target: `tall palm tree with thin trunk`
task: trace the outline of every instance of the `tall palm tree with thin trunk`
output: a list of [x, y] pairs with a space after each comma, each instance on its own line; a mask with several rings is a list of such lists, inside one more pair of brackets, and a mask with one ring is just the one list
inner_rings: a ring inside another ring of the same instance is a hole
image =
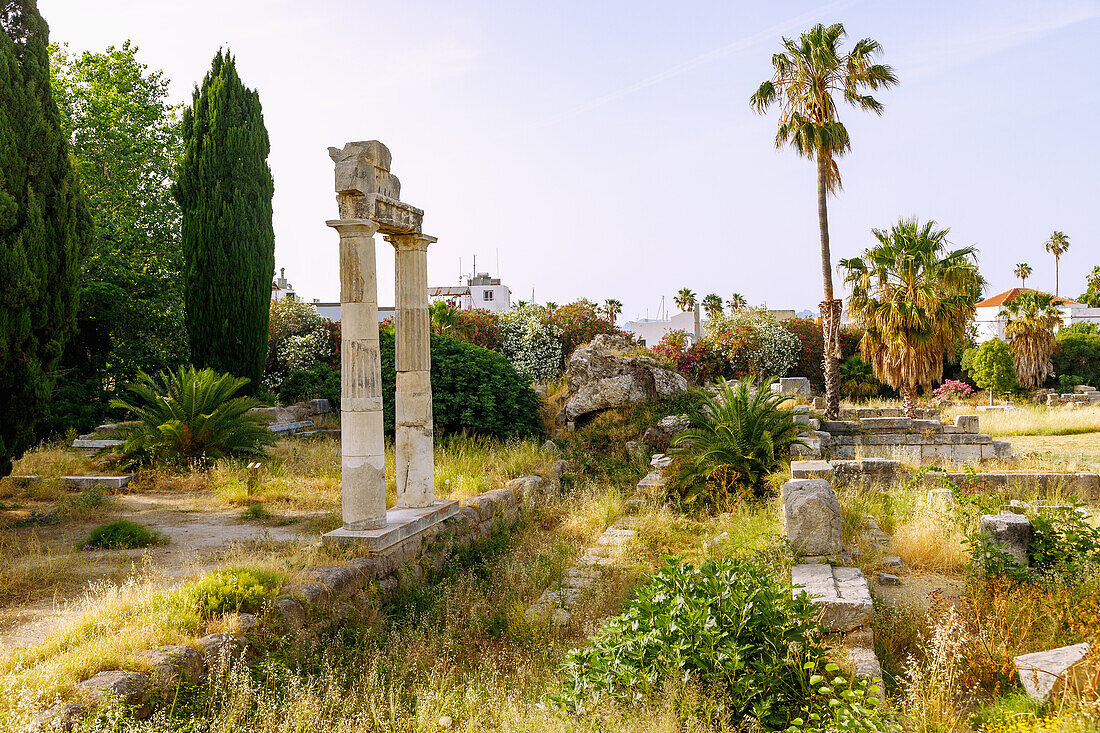
[[1056, 342], [1055, 329], [1063, 322], [1057, 301], [1050, 294], [1031, 291], [1024, 293], [1005, 304], [998, 316], [1005, 320], [1004, 332], [1012, 350], [1015, 369], [1019, 382], [1032, 390], [1040, 387], [1053, 370], [1052, 357]]
[[708, 318], [712, 318], [722, 313], [723, 307], [723, 302], [721, 297], [712, 293], [704, 297], [701, 304]]
[[860, 343], [862, 356], [872, 365], [876, 377], [902, 393], [906, 416], [914, 417], [919, 388], [929, 389], [933, 382], [942, 380], [945, 357], [953, 359], [955, 344], [960, 343], [975, 312], [973, 293], [985, 284], [977, 268], [975, 247], [947, 250], [947, 229], [938, 229], [934, 221], [920, 222], [915, 217], [901, 220], [889, 230], [871, 230], [878, 244], [866, 250], [861, 257], [840, 260], [839, 266], [846, 271], [846, 284], [850, 285], [849, 312], [866, 331]]
[[604, 313], [609, 321], [614, 325], [622, 309], [622, 303], [616, 299], [608, 299], [604, 301], [603, 307]]
[[1022, 287], [1026, 289], [1026, 279], [1031, 275], [1033, 271], [1031, 267], [1028, 263], [1018, 263], [1014, 272], [1016, 278], [1020, 278], [1022, 283]]
[[727, 307], [729, 308], [731, 312], [737, 312], [745, 309], [748, 305], [747, 301], [742, 294], [734, 292], [726, 302]]
[[686, 312], [693, 310], [697, 302], [695, 293], [690, 288], [682, 288], [677, 294], [674, 299], [674, 303], [681, 311]]
[[824, 342], [824, 372], [826, 388], [826, 417], [835, 418], [839, 409], [839, 369], [840, 345], [838, 335], [842, 302], [834, 297], [827, 209], [827, 196], [838, 192], [842, 187], [837, 160], [850, 150], [850, 140], [844, 124], [840, 121], [834, 95], [860, 109], [882, 115], [884, 106], [866, 91], [886, 88], [898, 83], [892, 67], [872, 62], [882, 51], [879, 43], [869, 38], [858, 40], [848, 53], [841, 53], [840, 44], [846, 35], [843, 24], [828, 25], [816, 24], [797, 41], [783, 37], [781, 51], [772, 56], [774, 76], [761, 84], [749, 101], [754, 110], [762, 114], [775, 102], [781, 107], [775, 143], [777, 148], [789, 143], [801, 156], [814, 159], [817, 167], [817, 196], [824, 298], [821, 307]]
[[1055, 230], [1045, 244], [1045, 248], [1047, 252], [1054, 255], [1056, 262], [1056, 282], [1055, 295], [1059, 297], [1059, 272], [1060, 256], [1068, 250], [1069, 246], [1069, 237], [1062, 232]]

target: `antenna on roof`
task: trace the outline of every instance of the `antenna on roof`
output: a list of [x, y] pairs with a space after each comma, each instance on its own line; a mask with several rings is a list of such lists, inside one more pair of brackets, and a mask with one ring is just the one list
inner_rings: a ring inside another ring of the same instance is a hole
[[499, 253], [499, 246], [496, 250], [496, 276], [499, 280], [500, 276]]

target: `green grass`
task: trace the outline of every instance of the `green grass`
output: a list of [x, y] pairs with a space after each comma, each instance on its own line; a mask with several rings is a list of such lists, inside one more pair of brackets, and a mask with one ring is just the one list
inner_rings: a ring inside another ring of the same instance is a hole
[[117, 520], [97, 527], [91, 532], [88, 539], [85, 543], [86, 548], [115, 550], [141, 548], [166, 544], [170, 541], [167, 535], [150, 529], [139, 523], [128, 520]]

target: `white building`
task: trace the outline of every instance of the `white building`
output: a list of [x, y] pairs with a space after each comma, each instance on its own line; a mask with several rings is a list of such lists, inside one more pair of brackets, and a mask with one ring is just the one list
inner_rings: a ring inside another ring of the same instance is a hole
[[510, 289], [502, 284], [500, 278], [491, 278], [488, 273], [476, 273], [465, 278], [466, 285], [455, 286], [433, 287], [429, 288], [429, 301], [445, 301], [463, 310], [483, 309], [493, 312], [510, 310]]
[[[1040, 292], [1022, 288], [1014, 288], [977, 303], [975, 307], [975, 323], [978, 332], [977, 340], [980, 344], [993, 338], [1005, 339], [1004, 331], [1005, 319], [998, 316], [1005, 305], [1026, 292]], [[1083, 322], [1100, 324], [1100, 308], [1094, 308], [1065, 298], [1054, 296], [1062, 317], [1062, 328]]]
[[285, 268], [280, 268], [278, 277], [273, 279], [272, 286], [272, 301], [282, 301], [284, 298], [293, 300], [297, 297], [293, 287], [285, 277]]
[[[623, 329], [634, 335], [636, 342], [640, 345], [652, 348], [657, 345], [666, 334], [672, 331], [681, 330], [688, 334], [688, 345], [694, 344], [697, 326], [695, 312], [682, 312], [665, 319], [653, 319], [645, 318], [627, 322]], [[698, 333], [703, 334], [701, 324]]]

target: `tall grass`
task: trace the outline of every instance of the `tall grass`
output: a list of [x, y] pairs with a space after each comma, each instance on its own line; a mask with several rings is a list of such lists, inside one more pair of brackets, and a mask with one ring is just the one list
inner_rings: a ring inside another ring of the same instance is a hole
[[1033, 435], [1056, 436], [1100, 432], [1100, 405], [1069, 409], [1061, 408], [1050, 409], [1044, 406], [1029, 404], [1020, 404], [1014, 410], [977, 412], [971, 407], [946, 407], [943, 412], [944, 423], [953, 422], [957, 414], [978, 414], [980, 431], [995, 436]]

